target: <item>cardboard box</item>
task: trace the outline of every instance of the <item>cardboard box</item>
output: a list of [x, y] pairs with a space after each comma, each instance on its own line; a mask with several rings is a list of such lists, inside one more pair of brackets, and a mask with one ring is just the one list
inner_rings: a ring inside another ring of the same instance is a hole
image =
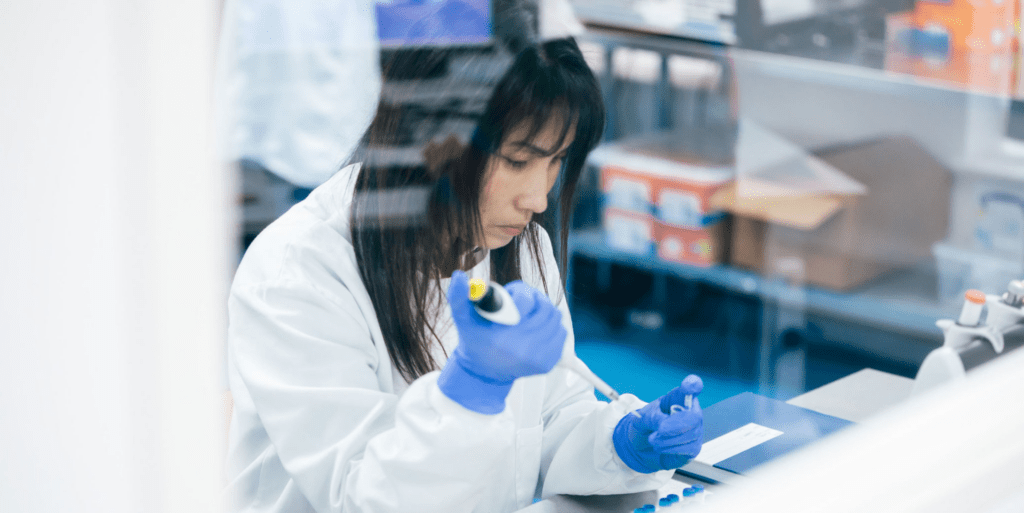
[[844, 291], [856, 287], [887, 271], [912, 266], [931, 256], [932, 245], [945, 237], [949, 219], [950, 191], [952, 179], [950, 172], [909, 137], [892, 137], [854, 145], [815, 152], [815, 157], [866, 186], [867, 194], [776, 194], [767, 195], [756, 192], [767, 188], [741, 178], [715, 195], [711, 203], [733, 212], [731, 254], [732, 264], [772, 275], [777, 262], [790, 257], [802, 259], [806, 283]]

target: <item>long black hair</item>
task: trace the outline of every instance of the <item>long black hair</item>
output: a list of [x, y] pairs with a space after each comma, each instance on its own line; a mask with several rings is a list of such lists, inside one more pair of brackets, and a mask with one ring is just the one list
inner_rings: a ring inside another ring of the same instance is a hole
[[[572, 129], [573, 138], [563, 165], [557, 187], [560, 243], [559, 265], [564, 287], [566, 242], [575, 190], [587, 156], [600, 140], [606, 119], [599, 86], [573, 39], [560, 39], [526, 46], [517, 55], [495, 87], [478, 122], [471, 142], [455, 155], [432, 167], [374, 168], [364, 164], [357, 177], [351, 218], [353, 243], [361, 277], [369, 293], [393, 364], [409, 381], [438, 368], [429, 350], [440, 339], [434, 322], [444, 299], [435, 284], [458, 268], [465, 270], [475, 265], [474, 252], [482, 236], [479, 201], [488, 162], [507, 134], [522, 126], [529, 127], [528, 140], [533, 138], [552, 120], [562, 120], [561, 136], [550, 152], [559, 150]], [[522, 278], [521, 252], [526, 248], [539, 269], [545, 290], [552, 286], [546, 282], [540, 241], [542, 214], [536, 214], [532, 223], [506, 246], [491, 251], [491, 278], [501, 284]], [[377, 120], [369, 132], [394, 130], [394, 125]], [[414, 212], [421, 204], [420, 215], [393, 215], [395, 211]], [[391, 202], [391, 209], [380, 203]]]

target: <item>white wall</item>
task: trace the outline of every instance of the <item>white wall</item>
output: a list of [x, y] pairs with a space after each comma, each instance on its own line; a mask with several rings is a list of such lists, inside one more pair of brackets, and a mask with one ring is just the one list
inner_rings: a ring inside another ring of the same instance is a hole
[[223, 431], [218, 407], [225, 297], [231, 257], [231, 177], [211, 164], [208, 142], [215, 3], [198, 1], [152, 2], [117, 0], [72, 2], [4, 2], [0, 16], [0, 512], [211, 512], [219, 487]]

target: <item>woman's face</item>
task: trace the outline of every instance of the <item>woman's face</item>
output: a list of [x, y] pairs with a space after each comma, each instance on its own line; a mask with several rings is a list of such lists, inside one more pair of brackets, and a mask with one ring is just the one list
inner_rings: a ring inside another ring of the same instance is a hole
[[547, 196], [555, 183], [574, 136], [574, 125], [570, 127], [561, 147], [556, 148], [563, 124], [561, 119], [554, 115], [532, 139], [528, 139], [530, 123], [522, 123], [505, 136], [499, 150], [488, 159], [480, 202], [481, 219], [484, 240], [481, 244], [488, 249], [496, 249], [504, 246], [523, 231], [534, 215], [545, 211], [547, 207]]

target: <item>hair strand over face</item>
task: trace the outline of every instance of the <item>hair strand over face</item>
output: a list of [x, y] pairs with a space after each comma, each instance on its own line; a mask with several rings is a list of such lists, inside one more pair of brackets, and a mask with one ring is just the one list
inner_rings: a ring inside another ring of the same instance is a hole
[[[482, 237], [480, 198], [487, 164], [509, 134], [524, 123], [528, 126], [527, 141], [536, 138], [550, 120], [561, 120], [558, 142], [549, 150], [553, 153], [563, 146], [571, 132], [573, 137], [560, 174], [558, 197], [560, 248], [558, 261], [564, 288], [567, 238], [575, 190], [589, 152], [597, 145], [604, 130], [605, 113], [599, 86], [573, 39], [558, 39], [523, 48], [496, 86], [479, 120], [471, 143], [459, 157], [443, 162], [436, 170], [423, 167], [381, 169], [366, 160], [359, 172], [352, 209], [352, 239], [361, 276], [372, 301], [393, 365], [409, 381], [437, 368], [430, 349], [439, 339], [439, 327], [434, 324], [445, 298], [435, 285], [456, 270], [473, 266], [469, 257]], [[491, 251], [491, 278], [501, 284], [522, 278], [521, 252], [528, 251], [547, 290], [554, 284], [546, 283], [539, 226], [544, 225], [544, 214], [536, 214], [525, 230], [507, 245]], [[365, 198], [373, 197], [366, 193], [404, 187], [417, 187], [429, 190], [426, 215], [418, 222], [399, 224], [384, 222]], [[374, 131], [396, 126], [386, 118], [372, 125], [366, 139], [382, 136]]]

